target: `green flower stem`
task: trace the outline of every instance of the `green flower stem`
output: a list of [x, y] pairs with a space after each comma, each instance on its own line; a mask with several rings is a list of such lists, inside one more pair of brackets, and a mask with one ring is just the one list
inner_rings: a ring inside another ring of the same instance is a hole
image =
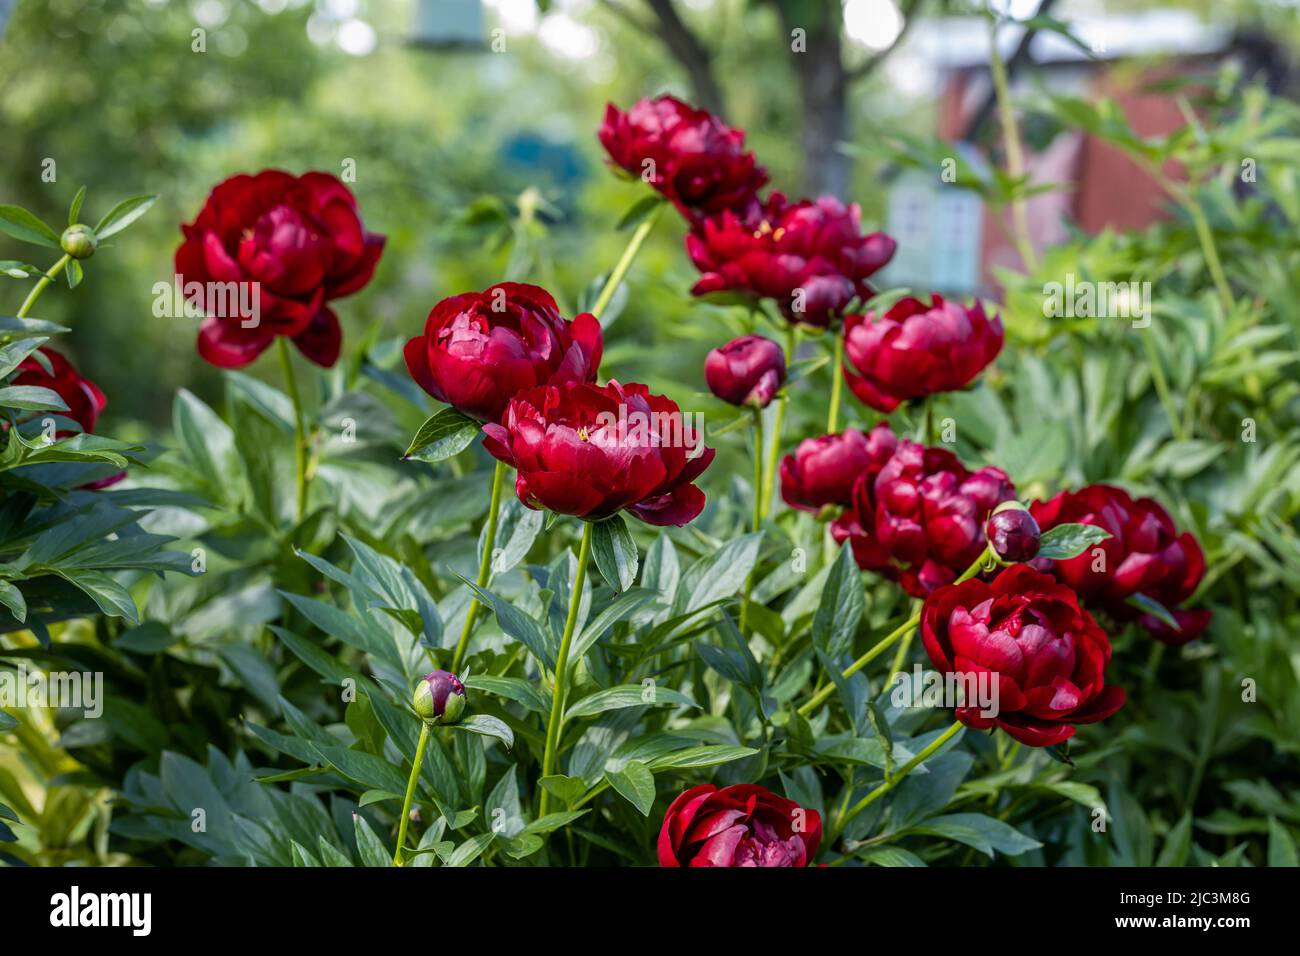
[[664, 204], [661, 204], [638, 225], [620, 259], [606, 281], [590, 311], [598, 320], [608, 305], [658, 218]]
[[[901, 625], [874, 645], [860, 657], [842, 671], [842, 678], [847, 679], [856, 673], [881, 654], [890, 646], [919, 625], [923, 602], [918, 602], [913, 614]], [[803, 716], [809, 715], [825, 702], [836, 690], [836, 686], [833, 682], [826, 685], [804, 704], [798, 708], [798, 713]], [[975, 576], [992, 556], [991, 550], [987, 546], [979, 557], [952, 583], [959, 584]]]
[[[783, 393], [779, 396], [773, 423], [772, 433], [764, 478], [762, 507], [764, 515], [770, 514], [778, 465], [785, 412], [789, 400], [787, 395]], [[787, 369], [791, 366], [798, 346], [799, 330], [797, 324], [790, 324], [787, 329], [785, 348], [785, 356]]]
[[[556, 760], [563, 716], [564, 701], [568, 672], [568, 658], [577, 620], [591, 550], [594, 524], [590, 522], [585, 522], [569, 604], [565, 627], [558, 652], [552, 696], [552, 705], [547, 729], [541, 777], [545, 778], [553, 774]], [[540, 792], [538, 818], [547, 815], [549, 792], [539, 785]]]
[[[846, 679], [850, 677], [883, 653], [897, 641], [916, 627], [919, 622], [919, 613], [911, 616], [901, 625], [878, 642], [846, 668], [842, 671], [842, 677]], [[803, 716], [808, 716], [826, 701], [836, 690], [836, 684], [832, 682], [826, 685], [804, 704], [798, 708], [798, 713]]]
[[[990, 64], [1003, 138], [1009, 177], [1013, 180], [1019, 180], [1024, 174], [1024, 161], [1010, 97], [1009, 84], [1005, 65], [997, 44], [997, 21], [991, 25]], [[1014, 240], [1026, 271], [1032, 273], [1038, 269], [1038, 259], [1031, 240], [1026, 200], [1021, 196], [1012, 200], [1012, 211], [1014, 227]]]
[[844, 350], [844, 337], [843, 333], [837, 334], [832, 330], [833, 341], [832, 350], [832, 389], [826, 429], [826, 434], [834, 434], [837, 429], [843, 386], [843, 374], [842, 370]]
[[[886, 678], [884, 686], [888, 688], [902, 668], [915, 635], [914, 628], [906, 634], [899, 645], [892, 662], [889, 673]], [[923, 604], [922, 600], [916, 599], [913, 606], [913, 616], [919, 618]]]
[[[755, 406], [751, 409], [754, 421], [754, 467], [753, 500], [751, 531], [756, 533], [760, 530], [762, 518], [764, 514], [763, 501], [764, 478], [763, 471], [764, 445], [763, 410]], [[745, 582], [739, 616], [739, 630], [744, 634], [747, 623], [747, 607], [757, 568], [757, 563], [747, 576]]]
[[421, 721], [421, 730], [403, 803], [395, 853], [393, 858], [394, 866], [403, 866], [402, 854], [410, 819], [410, 812], [421, 768], [430, 736], [430, 727], [428, 723]]
[[959, 721], [955, 721], [948, 729], [903, 766], [900, 770], [871, 791], [839, 817], [834, 826], [828, 845], [833, 843], [851, 820], [872, 803], [890, 791], [914, 769], [940, 749], [965, 726]]
[[41, 277], [32, 288], [24, 301], [17, 314], [18, 318], [27, 317], [30, 310], [46, 288], [62, 273], [71, 260], [71, 255], [65, 254], [60, 258]]
[[1184, 201], [1190, 215], [1209, 270], [1225, 312], [1231, 312], [1235, 307], [1235, 299], [1219, 256], [1213, 234], [1202, 206], [1190, 190], [1183, 190]]
[[277, 344], [285, 385], [293, 405], [295, 426], [296, 521], [301, 521], [306, 514], [307, 464], [306, 430], [301, 398], [292, 364], [287, 337], [277, 335]]
[[1140, 333], [1157, 396], [1169, 422], [1172, 434], [1176, 440], [1183, 441], [1188, 437], [1183, 428], [1182, 420], [1178, 414], [1163, 367], [1151, 336], [1151, 331], [1148, 327]]
[[[486, 589], [491, 577], [493, 555], [499, 519], [500, 504], [503, 492], [505, 475], [508, 465], [497, 460], [493, 477], [483, 551], [477, 581], [477, 587]], [[480, 604], [476, 595], [471, 598], [462, 630], [451, 664], [451, 672], [458, 674], [466, 655]]]

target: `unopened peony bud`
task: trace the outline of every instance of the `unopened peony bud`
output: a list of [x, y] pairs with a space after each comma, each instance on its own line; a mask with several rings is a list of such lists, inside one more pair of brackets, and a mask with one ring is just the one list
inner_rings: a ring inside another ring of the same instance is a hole
[[987, 538], [995, 553], [1002, 559], [1009, 562], [1027, 562], [1038, 554], [1040, 542], [1040, 529], [1032, 515], [1018, 501], [1006, 501], [997, 507], [989, 519], [986, 529]]
[[421, 678], [414, 692], [412, 704], [417, 714], [426, 721], [432, 723], [452, 724], [457, 722], [463, 714], [465, 707], [465, 688], [461, 681], [451, 672], [443, 670], [436, 670]]
[[70, 225], [63, 233], [60, 240], [63, 251], [73, 258], [78, 260], [90, 258], [97, 249], [97, 238], [92, 228], [82, 224]]
[[704, 372], [707, 385], [714, 395], [732, 405], [752, 405], [762, 409], [769, 404], [786, 378], [786, 365], [784, 351], [776, 342], [761, 336], [747, 334], [709, 352], [705, 362]]

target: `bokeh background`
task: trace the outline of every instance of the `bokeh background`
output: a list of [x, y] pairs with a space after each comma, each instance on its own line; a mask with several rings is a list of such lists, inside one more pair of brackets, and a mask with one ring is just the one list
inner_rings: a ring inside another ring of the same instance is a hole
[[[156, 193], [162, 198], [144, 220], [88, 264], [94, 282], [43, 298], [40, 314], [72, 325], [75, 360], [111, 396], [104, 431], [153, 431], [169, 419], [172, 395], [182, 385], [211, 398], [219, 381], [194, 353], [195, 320], [153, 316], [154, 283], [170, 279], [179, 223], [193, 219], [211, 185], [232, 173], [272, 166], [340, 172], [354, 160], [356, 191], [368, 228], [388, 234], [389, 245], [373, 284], [339, 308], [351, 349], [376, 320], [386, 336], [411, 335], [436, 299], [508, 276], [546, 284], [572, 309], [588, 282], [611, 267], [627, 237], [611, 226], [642, 191], [606, 173], [596, 134], [604, 106], [667, 90], [713, 107], [744, 129], [777, 188], [793, 194], [828, 190], [860, 203], [867, 226], [907, 230], [907, 184], [878, 145], [890, 136], [947, 136], [974, 157], [996, 136], [977, 81], [988, 56], [978, 5], [931, 0], [138, 0], [0, 0], [0, 198], [60, 222], [77, 187], [87, 184], [90, 221], [126, 194]], [[1090, 59], [1045, 29], [1027, 62], [1015, 59], [1016, 32], [1006, 37], [1016, 86], [1098, 87], [1117, 75], [1229, 55], [1265, 71], [1278, 92], [1295, 94], [1300, 28], [1296, 0], [1204, 0], [1194, 3], [1005, 0], [995, 6], [1022, 18], [1047, 9], [1093, 45]], [[682, 225], [665, 217], [637, 266], [605, 371], [617, 377], [634, 357], [638, 377], [660, 387], [699, 382], [700, 359], [719, 333], [682, 294], [696, 277], [682, 251]], [[977, 286], [939, 266], [932, 286], [990, 293], [988, 265], [1006, 251], [967, 247], [941, 259], [980, 257]], [[1102, 160], [1076, 148], [1071, 177], [1081, 182]], [[0, 258], [23, 258], [31, 251], [0, 235]], [[792, 57], [790, 35], [805, 28], [811, 55]], [[1045, 244], [1062, 210], [1048, 206], [1043, 213]], [[1101, 229], [1111, 213], [1104, 209], [1083, 226]], [[1050, 144], [1054, 130], [1039, 125], [1028, 131]]]

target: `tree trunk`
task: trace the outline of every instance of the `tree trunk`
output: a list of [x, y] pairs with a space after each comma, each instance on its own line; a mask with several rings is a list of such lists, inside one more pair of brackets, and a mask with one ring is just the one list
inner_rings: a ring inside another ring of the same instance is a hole
[[[792, 64], [798, 79], [803, 118], [804, 187], [809, 197], [830, 194], [847, 201], [851, 168], [850, 158], [839, 150], [839, 144], [848, 138], [847, 79], [841, 48], [841, 16], [839, 0], [823, 0], [818, 5], [776, 0], [791, 51]], [[795, 30], [803, 30], [801, 52]]]

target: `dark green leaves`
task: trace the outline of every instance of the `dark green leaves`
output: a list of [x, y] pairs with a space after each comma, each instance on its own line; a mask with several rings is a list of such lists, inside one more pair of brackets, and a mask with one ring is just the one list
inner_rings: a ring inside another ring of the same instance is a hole
[[59, 234], [33, 214], [19, 206], [11, 205], [0, 205], [0, 230], [20, 241], [55, 249], [60, 247]]
[[827, 577], [819, 605], [812, 622], [812, 638], [814, 646], [827, 654], [834, 661], [850, 650], [865, 608], [865, 601], [860, 572], [850, 548], [842, 547]]
[[615, 591], [626, 591], [635, 580], [638, 569], [639, 555], [637, 546], [621, 514], [617, 514], [594, 524], [592, 547], [595, 563], [602, 576]]
[[98, 239], [102, 240], [122, 231], [146, 213], [158, 197], [151, 194], [129, 198], [118, 203], [99, 221], [94, 230]]
[[451, 407], [447, 407], [436, 413], [423, 423], [411, 441], [403, 457], [431, 463], [442, 461], [459, 453], [469, 446], [481, 429], [479, 423]]
[[1071, 523], [1058, 525], [1043, 533], [1041, 537], [1038, 557], [1054, 560], [1066, 560], [1077, 556], [1098, 543], [1111, 537], [1108, 531], [1094, 525]]

